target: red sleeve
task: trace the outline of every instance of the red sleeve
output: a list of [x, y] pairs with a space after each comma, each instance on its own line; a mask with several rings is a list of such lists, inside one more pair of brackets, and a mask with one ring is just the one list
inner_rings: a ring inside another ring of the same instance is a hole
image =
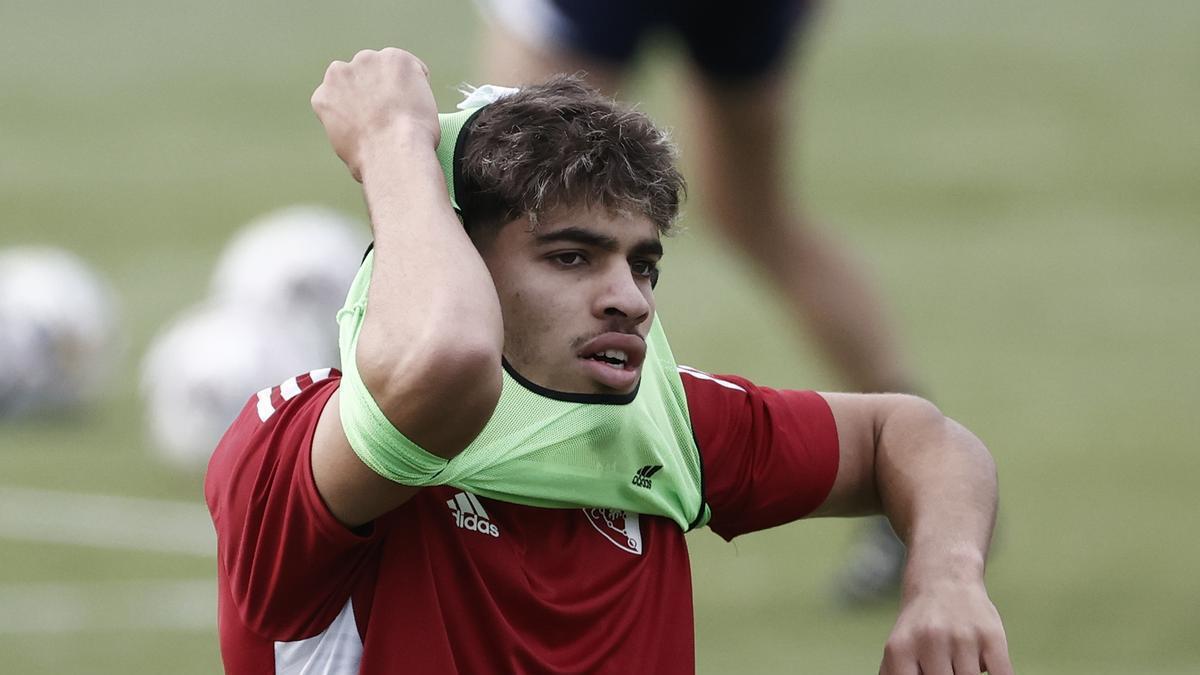
[[325, 380], [314, 383], [313, 371], [252, 397], [219, 443], [211, 459], [205, 481], [205, 496], [217, 533], [218, 572], [244, 626], [265, 637], [287, 641], [307, 637], [324, 630], [343, 607], [352, 590], [355, 574], [366, 562], [374, 537], [356, 535], [333, 517], [316, 490], [311, 468], [311, 446], [314, 429], [325, 405], [341, 380], [336, 370]]
[[740, 376], [712, 375], [681, 366], [680, 371], [687, 398], [691, 421], [702, 459], [705, 498], [713, 512], [709, 527], [724, 539], [790, 522], [809, 514], [826, 499], [836, 478], [839, 456], [837, 433], [832, 412], [824, 398], [815, 392], [780, 390], [757, 386]]

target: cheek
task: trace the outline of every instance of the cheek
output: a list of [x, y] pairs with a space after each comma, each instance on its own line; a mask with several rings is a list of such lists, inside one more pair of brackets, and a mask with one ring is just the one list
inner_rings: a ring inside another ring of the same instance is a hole
[[501, 304], [505, 331], [506, 349], [515, 355], [544, 359], [568, 347], [576, 336], [573, 332], [573, 323], [568, 307], [561, 293], [534, 293], [527, 290], [508, 293]]
[[502, 301], [502, 312], [506, 341], [509, 348], [527, 352], [535, 349], [539, 336], [545, 333], [550, 324], [547, 313], [539, 310], [538, 304], [530, 299], [528, 294], [518, 291], [507, 295]]
[[521, 311], [528, 322], [543, 329], [568, 324], [571, 318], [566, 305], [559, 298], [552, 295], [534, 298], [526, 296], [521, 304]]

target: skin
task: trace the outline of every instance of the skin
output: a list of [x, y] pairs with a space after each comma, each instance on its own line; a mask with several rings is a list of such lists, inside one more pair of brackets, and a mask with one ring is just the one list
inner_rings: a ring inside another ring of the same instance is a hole
[[[649, 277], [661, 254], [656, 228], [645, 217], [576, 207], [545, 215], [534, 228], [525, 217], [506, 224], [485, 240], [471, 242], [453, 216], [434, 151], [439, 132], [424, 65], [407, 51], [360, 52], [349, 64], [334, 62], [312, 100], [336, 153], [363, 184], [376, 241], [376, 265], [356, 364], [381, 409], [398, 429], [433, 453], [451, 458], [469, 444], [489, 418], [499, 397], [501, 355], [533, 382], [562, 391], [603, 394], [629, 391], [637, 380], [618, 386], [608, 367], [580, 355], [598, 341], [621, 340], [634, 345], [646, 336], [655, 305]], [[886, 646], [880, 672], [890, 675], [1012, 674], [1003, 626], [984, 586], [984, 566], [996, 508], [995, 467], [985, 447], [976, 437], [922, 399], [901, 395], [823, 394], [833, 412], [840, 443], [839, 469], [832, 491], [816, 515], [830, 517], [885, 512], [910, 549], [900, 613]], [[336, 393], [322, 412], [313, 440], [312, 461], [315, 485], [333, 514], [347, 526], [362, 525], [403, 503], [417, 491], [380, 478], [359, 461], [343, 434]]]
[[[604, 210], [583, 208], [550, 214], [535, 228], [526, 217], [508, 224], [479, 248], [499, 292], [505, 330], [504, 353], [510, 364], [526, 378], [546, 388], [566, 392], [612, 394], [629, 393], [636, 385], [636, 376], [629, 383], [615, 384], [602, 376], [608, 372], [580, 354], [609, 335], [633, 336], [642, 351], [655, 306], [650, 277], [663, 253], [656, 226], [643, 215], [611, 214]], [[640, 372], [640, 367], [629, 367], [630, 374]]]

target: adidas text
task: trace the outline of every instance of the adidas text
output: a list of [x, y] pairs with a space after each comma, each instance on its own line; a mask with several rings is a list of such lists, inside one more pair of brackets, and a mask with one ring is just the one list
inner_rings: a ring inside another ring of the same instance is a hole
[[493, 537], [499, 537], [498, 528], [493, 524], [480, 518], [474, 514], [463, 514], [460, 510], [454, 513], [456, 525], [460, 528], [487, 534]]
[[500, 536], [498, 528], [490, 521], [489, 516], [481, 501], [473, 494], [466, 492], [459, 492], [446, 502], [453, 516], [456, 526], [460, 528], [488, 535], [495, 538]]

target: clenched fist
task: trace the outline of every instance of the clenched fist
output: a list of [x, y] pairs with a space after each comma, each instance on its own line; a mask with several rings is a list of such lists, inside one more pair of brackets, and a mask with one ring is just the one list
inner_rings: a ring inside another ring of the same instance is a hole
[[956, 580], [941, 580], [926, 587], [920, 592], [906, 593], [901, 604], [901, 612], [885, 648], [879, 675], [976, 675], [985, 672], [995, 675], [1013, 675], [1005, 632], [998, 612], [988, 597], [982, 582], [963, 582]]
[[428, 69], [422, 61], [412, 54], [397, 48], [359, 51], [350, 62], [334, 61], [327, 69], [323, 80], [312, 96], [311, 103], [336, 153], [345, 163], [356, 180], [361, 181], [366, 166], [376, 153], [395, 152], [395, 142], [423, 144], [433, 151], [439, 141], [440, 131], [435, 100], [428, 81]]

